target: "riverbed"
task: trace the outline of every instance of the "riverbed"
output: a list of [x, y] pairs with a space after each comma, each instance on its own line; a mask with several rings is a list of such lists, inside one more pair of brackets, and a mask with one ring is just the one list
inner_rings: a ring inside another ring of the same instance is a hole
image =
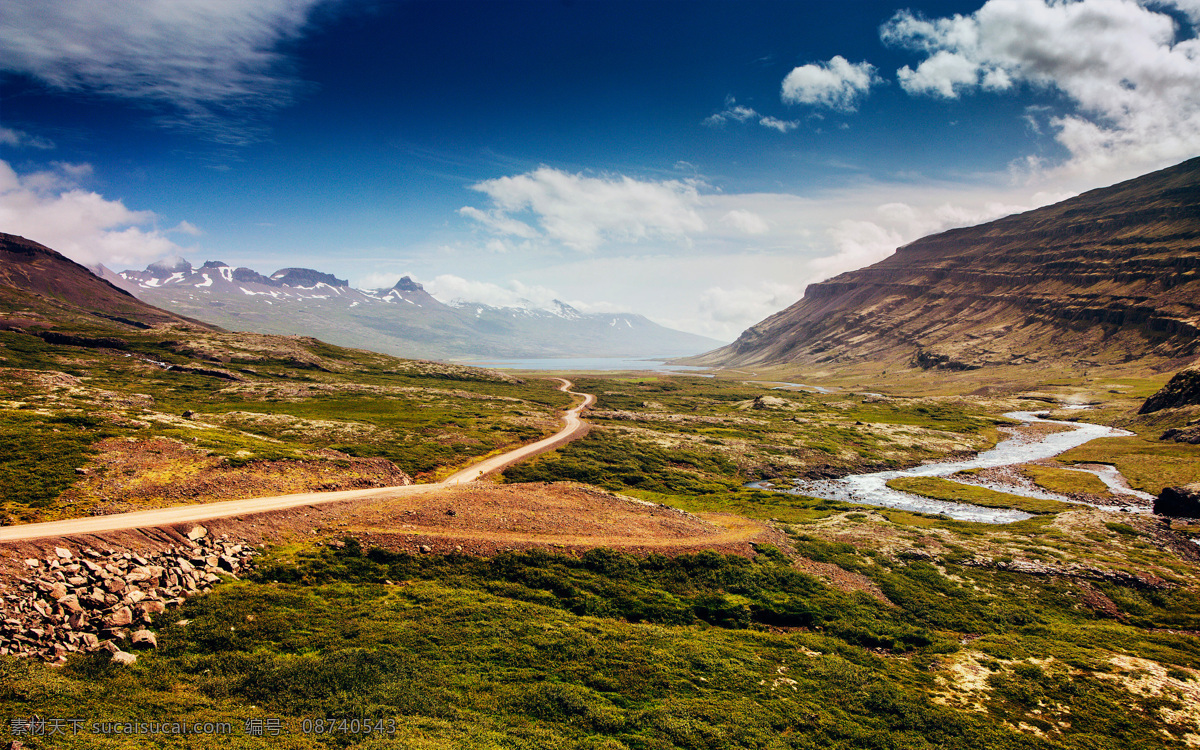
[[[1128, 436], [1134, 433], [1102, 425], [1044, 419], [1034, 412], [1010, 412], [1003, 416], [1028, 424], [1040, 423], [1065, 426], [1071, 429], [1031, 438], [1017, 433], [999, 442], [996, 446], [969, 459], [925, 464], [909, 469], [867, 473], [830, 480], [797, 480], [792, 488], [779, 491], [853, 503], [879, 506], [924, 513], [944, 515], [959, 520], [998, 524], [1010, 523], [1030, 518], [1031, 514], [1013, 509], [989, 508], [922, 497], [889, 488], [886, 482], [901, 477], [947, 477], [961, 471], [1003, 467], [1050, 458], [1097, 438]], [[1149, 495], [1130, 490], [1115, 468], [1094, 472], [1112, 486], [1121, 487], [1130, 499], [1129, 505], [1107, 509], [1146, 512]], [[1071, 498], [1040, 490], [1005, 485], [992, 487], [1011, 494], [1072, 502]]]

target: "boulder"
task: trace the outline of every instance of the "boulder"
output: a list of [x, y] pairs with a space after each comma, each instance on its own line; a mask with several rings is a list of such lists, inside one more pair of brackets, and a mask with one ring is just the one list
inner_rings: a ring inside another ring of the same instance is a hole
[[1154, 501], [1153, 512], [1158, 515], [1183, 518], [1200, 518], [1200, 482], [1180, 487], [1168, 487], [1163, 489], [1158, 498]]
[[196, 525], [187, 533], [187, 537], [189, 540], [196, 541], [205, 537], [208, 533], [207, 529], [200, 525]]
[[137, 660], [137, 656], [131, 653], [122, 651], [118, 651], [112, 654], [110, 661], [113, 663], [128, 666], [134, 664]]
[[106, 627], [112, 628], [121, 627], [129, 625], [133, 622], [133, 617], [132, 610], [126, 606], [121, 606], [111, 612], [103, 617], [103, 622]]
[[131, 637], [131, 647], [139, 649], [153, 649], [157, 647], [157, 641], [154, 633], [145, 629], [134, 631]]

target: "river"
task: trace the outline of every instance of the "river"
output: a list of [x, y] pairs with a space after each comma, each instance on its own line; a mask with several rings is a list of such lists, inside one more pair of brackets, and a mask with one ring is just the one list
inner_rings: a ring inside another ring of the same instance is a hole
[[[1030, 514], [1013, 509], [991, 508], [931, 499], [895, 490], [886, 486], [887, 481], [902, 477], [947, 477], [960, 471], [1003, 467], [1049, 458], [1100, 437], [1130, 436], [1134, 433], [1097, 424], [1051, 420], [1040, 417], [1035, 412], [1010, 412], [1003, 416], [1023, 422], [1064, 425], [1073, 429], [1031, 438], [1016, 434], [1001, 441], [993, 448], [966, 460], [924, 464], [910, 469], [859, 474], [832, 480], [797, 480], [793, 488], [779, 491], [861, 504], [880, 506], [925, 513], [940, 514], [960, 520], [998, 524], [1009, 523], [1030, 518]], [[1104, 471], [1092, 471], [1117, 491], [1141, 500], [1120, 509], [1145, 513], [1148, 494], [1129, 490], [1114, 468]], [[971, 482], [1021, 496], [1048, 498], [1069, 502], [1070, 498], [1043, 491], [1014, 486]]]

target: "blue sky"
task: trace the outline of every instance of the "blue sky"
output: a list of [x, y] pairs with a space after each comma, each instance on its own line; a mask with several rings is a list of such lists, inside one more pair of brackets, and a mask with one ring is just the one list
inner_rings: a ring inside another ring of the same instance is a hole
[[174, 254], [270, 270], [308, 265], [374, 288], [410, 273], [439, 296], [502, 303], [564, 299], [586, 310], [630, 310], [676, 327], [724, 339], [799, 298], [806, 284], [879, 260], [900, 244], [925, 234], [1028, 209], [1200, 154], [1200, 0], [995, 0], [968, 2], [533, 2], [371, 2], [306, 0], [126, 2], [115, 12], [87, 0], [7, 0], [0, 16], [0, 230], [30, 236], [79, 260], [124, 269]]

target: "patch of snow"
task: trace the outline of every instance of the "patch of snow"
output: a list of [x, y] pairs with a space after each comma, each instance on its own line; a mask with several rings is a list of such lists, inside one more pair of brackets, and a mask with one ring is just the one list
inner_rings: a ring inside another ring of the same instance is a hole
[[202, 274], [204, 281], [195, 285], [198, 288], [204, 287], [208, 287], [212, 286], [213, 282], [211, 278], [208, 274]]
[[232, 274], [234, 270], [230, 267], [226, 266], [222, 266], [217, 269], [225, 281], [232, 283], [233, 281]]

